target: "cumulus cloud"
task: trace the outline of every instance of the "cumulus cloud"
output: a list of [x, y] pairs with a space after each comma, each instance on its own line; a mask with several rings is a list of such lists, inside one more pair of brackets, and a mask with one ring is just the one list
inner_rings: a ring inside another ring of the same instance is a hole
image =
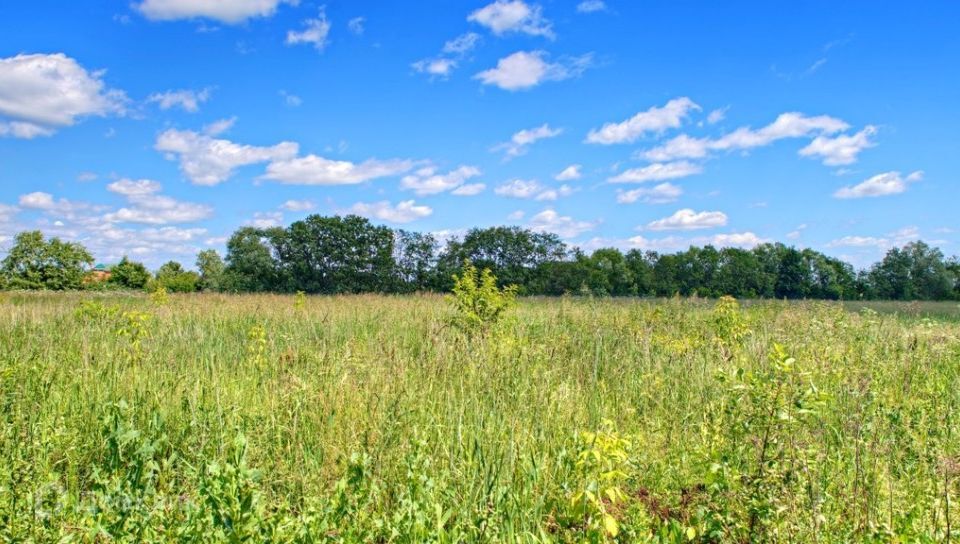
[[313, 185], [346, 185], [357, 184], [379, 178], [397, 176], [410, 170], [414, 165], [413, 161], [396, 159], [388, 160], [369, 159], [360, 163], [338, 160], [333, 160], [311, 154], [303, 157], [281, 158], [270, 162], [262, 178], [288, 184]]
[[848, 129], [849, 125], [841, 120], [825, 115], [810, 117], [798, 112], [790, 112], [779, 115], [774, 122], [759, 129], [743, 127], [718, 138], [697, 138], [682, 134], [657, 147], [641, 152], [638, 156], [653, 161], [670, 161], [680, 159], [690, 159], [706, 157], [710, 151], [742, 151], [769, 145], [781, 139], [807, 137], [814, 134], [825, 135], [834, 134]]
[[906, 192], [909, 184], [923, 180], [923, 171], [916, 171], [903, 178], [900, 172], [893, 171], [876, 175], [856, 185], [843, 187], [834, 193], [834, 198], [845, 199], [886, 196]]
[[282, 212], [276, 211], [271, 211], [267, 212], [255, 212], [253, 218], [245, 222], [246, 225], [259, 229], [266, 229], [281, 226], [283, 225], [283, 216]]
[[205, 134], [187, 130], [169, 129], [160, 134], [155, 144], [155, 149], [165, 153], [169, 160], [179, 160], [181, 170], [194, 183], [200, 185], [215, 185], [227, 180], [238, 167], [270, 161], [282, 161], [291, 159], [297, 155], [300, 146], [293, 142], [282, 142], [273, 146], [265, 147], [238, 144], [228, 140], [213, 137], [232, 125], [232, 120], [225, 120], [207, 128]]
[[405, 190], [411, 190], [419, 196], [431, 195], [453, 190], [463, 185], [466, 181], [480, 175], [481, 171], [473, 166], [462, 166], [446, 173], [438, 173], [435, 167], [429, 166], [418, 170], [411, 174], [404, 176], [401, 180], [401, 188]]
[[841, 135], [834, 137], [820, 135], [799, 151], [800, 156], [822, 158], [823, 164], [831, 166], [846, 165], [855, 163], [860, 152], [875, 145], [869, 138], [877, 132], [876, 126], [868, 126], [853, 135]]
[[431, 59], [425, 59], [412, 63], [411, 67], [418, 72], [427, 74], [433, 76], [445, 78], [450, 74], [457, 65], [455, 60], [447, 58], [435, 58]]
[[292, 199], [284, 202], [280, 207], [284, 210], [295, 212], [300, 212], [309, 211], [315, 209], [316, 205], [313, 201], [307, 200], [292, 200]]
[[680, 209], [670, 216], [662, 219], [650, 222], [646, 225], [645, 229], [654, 231], [671, 230], [694, 230], [721, 227], [727, 225], [727, 216], [722, 212], [717, 211], [707, 212], [696, 212], [691, 209]]
[[540, 5], [530, 5], [521, 0], [496, 0], [496, 1], [472, 12], [468, 15], [467, 20], [481, 25], [487, 28], [496, 35], [516, 32], [536, 36], [543, 36], [553, 40], [554, 36], [551, 22], [543, 17]]
[[382, 201], [370, 203], [359, 202], [350, 207], [346, 212], [354, 214], [394, 223], [408, 223], [431, 215], [434, 211], [429, 206], [423, 205], [417, 205], [414, 200], [408, 200], [397, 203], [394, 207], [389, 201]]
[[447, 78], [458, 65], [458, 61], [464, 58], [480, 41], [480, 36], [470, 31], [444, 43], [442, 50], [442, 55], [437, 57], [423, 59], [410, 64], [416, 72], [428, 74], [433, 78]]
[[908, 226], [879, 237], [851, 235], [842, 237], [831, 241], [827, 243], [827, 247], [843, 247], [866, 248], [889, 249], [897, 246], [901, 246], [913, 241], [920, 239], [920, 232], [918, 227], [914, 226]]
[[474, 196], [481, 193], [486, 189], [486, 185], [483, 183], [475, 183], [473, 184], [468, 184], [462, 185], [451, 191], [451, 195], [462, 196]]
[[506, 158], [510, 158], [520, 156], [526, 154], [530, 145], [541, 139], [546, 139], [555, 137], [561, 134], [563, 130], [559, 128], [551, 128], [548, 124], [544, 124], [534, 128], [521, 130], [512, 135], [511, 140], [497, 145], [493, 147], [493, 151], [504, 151]]
[[578, 164], [574, 164], [567, 167], [553, 177], [559, 181], [568, 181], [580, 179], [582, 177], [581, 170], [582, 166]]
[[212, 19], [228, 24], [237, 24], [254, 17], [271, 17], [276, 11], [278, 6], [284, 3], [296, 5], [299, 0], [145, 0], [135, 7], [146, 17], [153, 20], [174, 20], [200, 18]]
[[669, 183], [663, 183], [651, 188], [642, 188], [626, 191], [618, 191], [617, 198], [617, 203], [633, 203], [637, 201], [648, 204], [663, 204], [676, 201], [682, 194], [682, 188]]
[[555, 188], [546, 186], [535, 180], [514, 179], [499, 186], [494, 189], [495, 194], [513, 198], [532, 199], [540, 201], [552, 201], [562, 197], [568, 196], [574, 193], [575, 189], [565, 184]]
[[564, 216], [552, 209], [548, 208], [531, 217], [528, 223], [528, 228], [537, 232], [547, 232], [556, 234], [563, 238], [572, 238], [596, 228], [600, 222], [583, 221], [574, 219], [570, 216]]
[[583, 0], [577, 5], [576, 10], [581, 13], [593, 13], [606, 10], [607, 7], [603, 0]]
[[688, 116], [692, 112], [701, 110], [700, 106], [687, 97], [681, 97], [670, 100], [664, 107], [652, 107], [645, 111], [638, 113], [629, 119], [619, 123], [606, 123], [601, 128], [591, 130], [586, 137], [586, 142], [590, 143], [607, 145], [633, 142], [642, 136], [649, 133], [660, 133], [671, 128], [678, 128]]
[[206, 88], [198, 91], [188, 89], [174, 90], [169, 90], [162, 93], [154, 93], [147, 98], [147, 103], [156, 103], [163, 110], [167, 110], [174, 107], [178, 107], [188, 112], [194, 113], [198, 111], [200, 105], [209, 99], [211, 92], [210, 88]]
[[158, 194], [162, 187], [158, 182], [146, 179], [134, 180], [124, 178], [108, 185], [107, 190], [122, 195], [126, 198], [130, 206], [122, 207], [103, 216], [104, 221], [111, 222], [122, 222], [158, 225], [193, 222], [208, 218], [212, 215], [213, 211], [211, 207], [195, 203], [178, 201], [170, 197]]
[[679, 161], [668, 163], [655, 163], [642, 167], [629, 169], [615, 176], [608, 178], [608, 181], [614, 183], [641, 183], [651, 181], [661, 181], [689, 176], [698, 174], [702, 172], [702, 166], [685, 161]]
[[529, 89], [547, 81], [559, 81], [579, 76], [592, 64], [592, 54], [561, 59], [556, 62], [550, 62], [546, 61], [547, 53], [543, 51], [520, 51], [498, 60], [496, 67], [477, 73], [474, 77], [486, 85], [493, 85], [505, 90], [514, 91]]
[[286, 36], [286, 45], [311, 44], [316, 50], [321, 51], [326, 47], [331, 26], [326, 16], [324, 8], [321, 7], [317, 18], [307, 19], [303, 21], [303, 29], [299, 31], [289, 30]]
[[49, 136], [59, 128], [73, 125], [81, 118], [92, 116], [124, 115], [128, 99], [122, 91], [108, 88], [102, 79], [104, 71], [88, 72], [75, 60], [61, 53], [53, 54], [23, 54], [0, 59], [0, 136], [10, 136], [29, 139], [39, 136]]

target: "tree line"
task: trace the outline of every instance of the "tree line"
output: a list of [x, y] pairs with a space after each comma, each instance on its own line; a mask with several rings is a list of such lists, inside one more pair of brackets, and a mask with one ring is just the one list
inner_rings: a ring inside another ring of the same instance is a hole
[[696, 247], [674, 253], [604, 248], [588, 253], [564, 243], [557, 235], [515, 227], [476, 228], [443, 243], [431, 234], [391, 229], [355, 215], [325, 217], [314, 214], [285, 228], [241, 227], [228, 239], [225, 258], [212, 248], [198, 253], [195, 272], [172, 260], [152, 274], [144, 265], [124, 257], [104, 282], [91, 282], [88, 274], [94, 258], [81, 244], [52, 238], [47, 241], [39, 231], [21, 232], [0, 267], [0, 289], [36, 289], [125, 288], [153, 290], [162, 287], [170, 291], [350, 293], [406, 293], [422, 291], [450, 291], [454, 276], [466, 262], [491, 270], [502, 285], [515, 285], [521, 295], [683, 296], [755, 298], [822, 299], [960, 300], [960, 258], [948, 258], [938, 249], [918, 240], [888, 251], [882, 260], [859, 272], [846, 262], [810, 249], [799, 249], [779, 243], [760, 244], [752, 249]]

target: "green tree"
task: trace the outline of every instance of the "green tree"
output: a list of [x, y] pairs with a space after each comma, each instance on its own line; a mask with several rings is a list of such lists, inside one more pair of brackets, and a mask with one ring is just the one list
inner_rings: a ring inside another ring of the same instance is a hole
[[94, 261], [92, 255], [80, 243], [64, 242], [55, 237], [46, 241], [41, 231], [28, 231], [17, 234], [13, 246], [2, 263], [2, 269], [8, 288], [19, 289], [46, 289], [57, 290], [78, 289], [82, 287], [86, 267], [92, 265]]
[[402, 230], [397, 230], [394, 234], [394, 259], [396, 264], [395, 271], [398, 280], [397, 289], [404, 292], [428, 290], [433, 282], [436, 271], [437, 250], [438, 244], [433, 235]]
[[122, 287], [133, 289], [143, 289], [151, 279], [151, 275], [143, 263], [129, 260], [125, 255], [119, 263], [110, 270], [111, 273], [108, 282]]
[[200, 282], [199, 286], [202, 291], [220, 291], [222, 288], [225, 270], [225, 265], [222, 259], [216, 250], [212, 249], [208, 249], [199, 252], [195, 263], [200, 274]]
[[162, 265], [158, 270], [152, 288], [158, 288], [162, 287], [171, 292], [193, 292], [197, 291], [200, 281], [200, 275], [193, 271], [187, 271], [183, 269], [181, 264], [175, 261], [170, 261]]
[[275, 257], [274, 242], [278, 236], [276, 232], [248, 227], [241, 227], [231, 236], [227, 244], [226, 267], [223, 278], [223, 289], [228, 291], [243, 292], [286, 291], [286, 285], [281, 285], [281, 279], [279, 262]]
[[327, 217], [313, 215], [294, 223], [282, 234], [274, 238], [278, 259], [283, 271], [289, 278], [292, 289], [309, 293], [349, 293], [390, 291], [394, 283], [394, 232], [386, 227], [372, 225], [368, 219], [354, 215]]

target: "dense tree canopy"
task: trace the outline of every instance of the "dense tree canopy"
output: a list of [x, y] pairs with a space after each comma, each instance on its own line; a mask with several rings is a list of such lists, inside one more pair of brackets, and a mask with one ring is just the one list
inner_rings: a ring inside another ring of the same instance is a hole
[[10, 289], [49, 289], [54, 290], [77, 289], [82, 286], [85, 268], [93, 264], [93, 256], [79, 243], [65, 242], [56, 237], [46, 240], [40, 231], [20, 232], [15, 238], [13, 246], [2, 263], [3, 283]]
[[[799, 249], [778, 243], [760, 245], [751, 249], [696, 247], [670, 254], [600, 247], [589, 254], [564, 244], [558, 236], [515, 227], [477, 228], [441, 244], [434, 235], [386, 228], [354, 215], [330, 217], [312, 215], [285, 228], [240, 227], [228, 240], [225, 260], [213, 249], [199, 252], [196, 262], [197, 274], [172, 261], [162, 266], [149, 286], [162, 286], [171, 291], [285, 292], [332, 293], [450, 291], [453, 277], [467, 260], [482, 269], [489, 268], [503, 285], [516, 285], [521, 295], [589, 294], [599, 296], [683, 296], [755, 298], [826, 299], [960, 300], [960, 259], [946, 259], [940, 250], [918, 241], [888, 251], [882, 260], [858, 274], [850, 264], [810, 249]], [[48, 243], [38, 231], [19, 234], [15, 245], [3, 263], [0, 287], [64, 289], [79, 287], [91, 257], [82, 246], [51, 239]], [[149, 274], [142, 265], [125, 259], [114, 268], [111, 282], [131, 288], [142, 287]]]
[[119, 286], [132, 289], [143, 289], [151, 279], [151, 274], [142, 263], [129, 260], [125, 255], [121, 261], [110, 270], [111, 274], [109, 279], [109, 283]]

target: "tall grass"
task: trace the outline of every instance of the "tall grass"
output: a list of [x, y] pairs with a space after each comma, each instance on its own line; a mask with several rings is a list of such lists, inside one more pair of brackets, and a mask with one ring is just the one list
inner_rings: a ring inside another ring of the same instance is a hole
[[679, 300], [615, 302], [585, 299], [525, 299], [486, 335], [470, 335], [453, 325], [452, 307], [440, 296], [366, 296], [334, 297], [173, 295], [163, 304], [143, 295], [10, 294], [0, 304], [0, 540], [9, 541], [580, 542], [584, 541], [739, 542], [941, 541], [960, 538], [955, 502], [960, 494], [960, 324], [848, 310], [826, 303], [693, 303]]

